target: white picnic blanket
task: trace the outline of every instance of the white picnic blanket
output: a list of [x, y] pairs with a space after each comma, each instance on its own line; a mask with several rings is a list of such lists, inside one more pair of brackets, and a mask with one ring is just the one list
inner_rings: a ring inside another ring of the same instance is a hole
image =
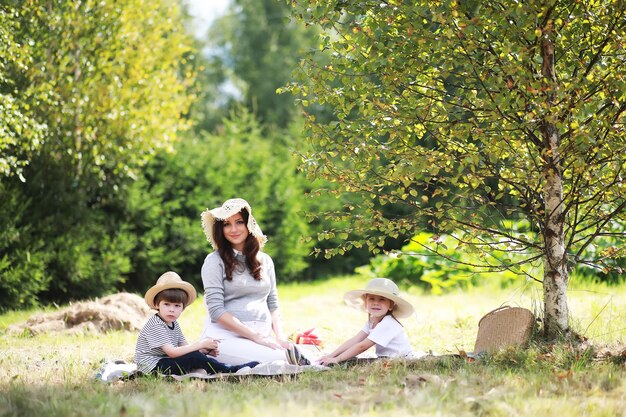
[[320, 365], [304, 365], [302, 366], [290, 364], [285, 361], [280, 360], [271, 362], [259, 364], [253, 368], [247, 367], [241, 369], [234, 373], [229, 373], [207, 374], [205, 370], [200, 370], [183, 375], [168, 375], [167, 377], [177, 380], [192, 379], [213, 379], [236, 378], [244, 376], [266, 376], [293, 375], [305, 372], [318, 371], [322, 371], [330, 369], [329, 367]]
[[[331, 368], [320, 365], [306, 365], [302, 366], [290, 364], [282, 360], [259, 364], [253, 368], [247, 367], [241, 369], [234, 373], [229, 373], [208, 374], [205, 370], [201, 369], [182, 375], [160, 375], [163, 377], [170, 378], [181, 381], [187, 379], [214, 379], [235, 378], [252, 375], [260, 376], [293, 375], [304, 372], [329, 370]], [[136, 364], [118, 360], [116, 361], [106, 361], [95, 376], [96, 380], [109, 383], [134, 377], [137, 373], [137, 368]]]

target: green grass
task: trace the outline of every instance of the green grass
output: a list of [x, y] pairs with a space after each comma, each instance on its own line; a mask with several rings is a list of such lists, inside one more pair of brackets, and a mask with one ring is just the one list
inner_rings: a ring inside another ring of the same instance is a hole
[[[451, 357], [417, 362], [382, 362], [290, 377], [268, 378], [251, 377], [238, 382], [216, 381], [212, 382], [196, 381], [171, 382], [152, 377], [106, 385], [92, 379], [104, 359], [132, 359], [136, 335], [128, 332], [112, 332], [108, 334], [17, 336], [5, 332], [7, 326], [24, 320], [36, 311], [0, 315], [0, 416], [240, 416], [291, 415], [300, 417], [317, 416], [432, 416], [521, 416], [568, 415], [605, 416], [626, 415], [626, 370], [621, 357], [599, 362], [591, 350], [578, 350], [566, 345], [549, 346], [533, 344], [527, 349], [505, 351], [475, 362]], [[502, 288], [493, 285], [437, 296], [428, 295], [416, 290], [407, 294], [417, 309], [416, 317], [403, 322], [415, 349], [432, 351], [443, 354], [472, 350], [480, 316], [503, 304], [526, 307], [539, 312], [541, 293], [539, 286], [528, 284], [521, 287]], [[317, 327], [329, 350], [358, 331], [365, 320], [364, 313], [346, 307], [342, 302], [343, 292], [364, 285], [365, 280], [347, 276], [320, 283], [282, 285], [279, 289], [285, 332]], [[573, 327], [596, 345], [621, 345], [626, 333], [626, 288], [573, 282], [569, 296]], [[199, 300], [188, 308], [180, 319], [188, 339], [198, 338], [205, 313]]]

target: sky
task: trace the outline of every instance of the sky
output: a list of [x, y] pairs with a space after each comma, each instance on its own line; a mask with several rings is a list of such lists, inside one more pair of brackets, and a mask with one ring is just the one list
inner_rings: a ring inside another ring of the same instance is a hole
[[[201, 40], [206, 40], [206, 33], [212, 21], [216, 18], [224, 14], [229, 6], [231, 0], [184, 0], [189, 7], [189, 12], [194, 19], [193, 26], [194, 35]], [[241, 92], [229, 81], [227, 81], [218, 88], [226, 96], [241, 97]]]
[[197, 38], [202, 39], [212, 20], [221, 15], [224, 14], [229, 5], [230, 0], [186, 0], [186, 2], [189, 6], [189, 12], [194, 18], [194, 32]]

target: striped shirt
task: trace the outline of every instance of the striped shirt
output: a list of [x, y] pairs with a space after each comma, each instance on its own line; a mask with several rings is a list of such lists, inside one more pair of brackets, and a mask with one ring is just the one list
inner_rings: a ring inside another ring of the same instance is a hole
[[140, 332], [137, 340], [135, 352], [135, 363], [137, 364], [138, 370], [144, 373], [150, 373], [156, 366], [160, 359], [168, 357], [162, 348], [165, 344], [170, 344], [175, 347], [187, 344], [186, 340], [177, 321], [174, 321], [171, 328], [155, 313], [146, 323]]

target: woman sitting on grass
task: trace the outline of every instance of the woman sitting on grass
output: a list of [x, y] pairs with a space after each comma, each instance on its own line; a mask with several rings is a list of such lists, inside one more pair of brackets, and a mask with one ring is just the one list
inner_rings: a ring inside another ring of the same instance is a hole
[[201, 214], [203, 230], [214, 251], [207, 255], [201, 270], [201, 274], [204, 287], [206, 314], [203, 335], [220, 339], [220, 352], [216, 359], [234, 365], [257, 360], [262, 363], [285, 360], [294, 365], [309, 365], [308, 360], [302, 356], [296, 347], [284, 337], [281, 323], [274, 265], [272, 258], [261, 250], [267, 239], [252, 215], [252, 209], [245, 199], [238, 198], [227, 200], [222, 206], [206, 211]]
[[375, 346], [377, 357], [412, 357], [413, 353], [406, 332], [397, 319], [407, 317], [413, 314], [414, 310], [411, 304], [399, 296], [399, 289], [394, 282], [386, 278], [376, 278], [369, 281], [364, 289], [350, 291], [344, 295], [344, 300], [350, 305], [364, 309], [368, 314], [368, 321], [358, 333], [335, 349], [332, 353], [324, 355], [318, 360], [320, 364], [327, 365], [342, 362], [352, 358]]

